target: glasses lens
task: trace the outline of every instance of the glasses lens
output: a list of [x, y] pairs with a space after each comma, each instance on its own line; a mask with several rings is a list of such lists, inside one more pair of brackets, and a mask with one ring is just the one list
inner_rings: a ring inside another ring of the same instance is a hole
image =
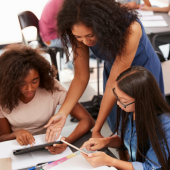
[[116, 89], [114, 87], [113, 89], [113, 93], [117, 101], [121, 103], [125, 109], [126, 107], [126, 105], [124, 104], [119, 100], [117, 95], [114, 90]]

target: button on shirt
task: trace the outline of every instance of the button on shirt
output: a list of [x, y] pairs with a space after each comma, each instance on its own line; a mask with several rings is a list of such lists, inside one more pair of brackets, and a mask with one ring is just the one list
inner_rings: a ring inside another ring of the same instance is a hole
[[[149, 140], [148, 142], [148, 150], [145, 156], [154, 162], [155, 162], [156, 164], [155, 164], [148, 160], [149, 159], [145, 159], [143, 163], [139, 162], [136, 161], [137, 143], [137, 135], [136, 130], [135, 121], [133, 121], [133, 113], [130, 113], [127, 121], [125, 133], [124, 140], [124, 144], [128, 151], [130, 158], [129, 162], [133, 162], [132, 163], [134, 170], [161, 170], [161, 165], [160, 164], [156, 155], [154, 151], [150, 142]], [[165, 133], [169, 149], [170, 147], [170, 114], [165, 113], [158, 116], [158, 117], [163, 126]], [[166, 149], [166, 154], [169, 155], [167, 150]], [[157, 163], [160, 167], [157, 166]], [[166, 145], [164, 144], [163, 144], [164, 146]]]

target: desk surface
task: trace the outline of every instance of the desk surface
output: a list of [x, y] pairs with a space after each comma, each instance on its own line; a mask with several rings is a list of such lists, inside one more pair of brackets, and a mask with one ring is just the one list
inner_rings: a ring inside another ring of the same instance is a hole
[[[92, 133], [90, 132], [92, 131], [89, 132], [85, 135], [79, 139], [75, 142], [72, 144], [78, 147], [79, 149], [82, 145], [82, 144], [90, 138], [91, 138]], [[116, 157], [108, 148], [104, 148], [99, 151], [101, 151], [105, 152], [107, 154], [112, 157], [116, 158]], [[76, 152], [77, 150], [73, 148], [70, 147], [70, 149], [73, 151], [71, 152]], [[21, 169], [19, 170], [28, 170], [28, 166], [27, 168]], [[39, 170], [41, 169], [41, 167], [38, 169], [36, 170]]]
[[154, 15], [160, 15], [164, 18], [168, 25], [167, 27], [149, 27], [145, 28], [145, 30], [147, 34], [147, 35], [152, 34], [168, 33], [170, 32], [170, 16], [166, 13], [162, 13], [154, 12]]

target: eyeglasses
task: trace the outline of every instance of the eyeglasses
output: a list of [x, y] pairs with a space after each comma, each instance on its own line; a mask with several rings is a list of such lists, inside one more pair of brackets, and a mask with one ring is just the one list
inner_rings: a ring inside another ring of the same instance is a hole
[[117, 95], [114, 90], [116, 89], [114, 87], [112, 90], [115, 97], [117, 101], [119, 101], [123, 106], [125, 108], [129, 105], [133, 104], [134, 102], [135, 104], [135, 101], [125, 105], [125, 104], [120, 101]]

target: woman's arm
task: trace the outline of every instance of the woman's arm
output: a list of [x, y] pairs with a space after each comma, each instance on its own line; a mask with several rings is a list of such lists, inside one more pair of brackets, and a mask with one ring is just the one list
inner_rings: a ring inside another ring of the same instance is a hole
[[74, 53], [74, 67], [75, 71], [73, 80], [69, 88], [67, 96], [64, 102], [59, 111], [60, 114], [68, 115], [76, 104], [84, 92], [85, 88], [86, 89], [89, 79], [90, 75], [89, 68], [89, 48], [82, 43], [80, 42], [78, 42], [77, 55], [79, 56], [75, 57], [76, 56]]
[[105, 147], [120, 148], [121, 146], [121, 140], [119, 136], [115, 135], [116, 136], [105, 138], [91, 138], [86, 142], [82, 145], [81, 149], [85, 148], [85, 146], [87, 150], [91, 151], [95, 151], [101, 149]]
[[114, 167], [120, 170], [134, 170], [132, 163], [124, 161], [119, 160], [111, 157], [106, 154], [107, 153], [101, 152], [98, 152], [90, 154], [88, 156], [84, 154], [82, 154], [89, 163], [94, 167], [105, 166]]
[[[59, 137], [60, 134], [62, 129], [64, 126], [66, 119], [66, 118], [78, 101], [79, 99], [82, 95], [88, 83], [90, 75], [89, 70], [89, 48], [82, 43], [80, 42], [78, 42], [77, 57], [75, 57], [76, 55], [74, 54], [74, 66], [75, 70], [74, 77], [69, 88], [67, 95], [64, 102], [61, 107], [58, 113], [50, 119], [48, 123], [43, 127], [47, 128], [46, 137], [46, 141], [50, 142], [54, 140], [56, 136], [57, 132], [58, 133], [57, 137]], [[50, 125], [53, 124], [53, 128], [50, 128]]]
[[0, 118], [0, 142], [11, 140], [15, 139], [15, 135], [16, 134], [12, 133], [11, 127], [7, 119], [5, 118]]
[[134, 170], [133, 166], [131, 162], [124, 161], [113, 158], [110, 157], [109, 161], [108, 162], [108, 166], [111, 166], [116, 168], [120, 170]]
[[166, 6], [168, 7], [161, 7], [163, 8], [159, 7], [156, 7], [144, 6], [140, 9], [148, 11], [161, 12], [169, 12], [170, 10], [170, 5]]
[[120, 56], [116, 56], [115, 62], [114, 62], [108, 79], [103, 97], [100, 108], [98, 117], [94, 128], [92, 133], [92, 137], [100, 137], [100, 131], [105, 121], [112, 109], [116, 102], [116, 99], [113, 94], [112, 90], [115, 86], [115, 83], [117, 78], [119, 74], [128, 68], [132, 66], [131, 65], [135, 56], [136, 52], [138, 48], [139, 42], [142, 35], [142, 31], [141, 26], [137, 21], [133, 23], [129, 29], [131, 30], [128, 41], [125, 47], [126, 49], [126, 53]]
[[67, 141], [70, 143], [72, 143], [79, 139], [81, 137], [93, 128], [95, 124], [95, 122], [93, 118], [91, 116], [81, 104], [77, 103], [71, 112], [71, 116], [72, 116], [78, 120], [79, 122], [75, 129], [69, 136], [68, 138], [67, 136]]
[[12, 132], [11, 127], [11, 126], [6, 118], [0, 118], [0, 142], [16, 139], [19, 144], [22, 145], [26, 145], [30, 144], [32, 146], [35, 141], [35, 140], [32, 134], [26, 130], [22, 129], [18, 130], [14, 132]]

